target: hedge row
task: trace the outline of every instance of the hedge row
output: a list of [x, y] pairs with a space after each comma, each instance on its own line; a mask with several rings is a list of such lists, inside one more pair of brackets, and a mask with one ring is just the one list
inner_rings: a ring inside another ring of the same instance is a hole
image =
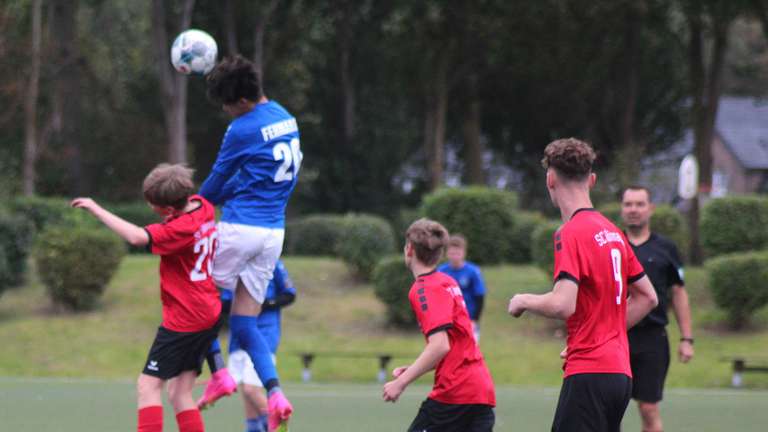
[[729, 197], [712, 200], [703, 207], [701, 219], [701, 241], [706, 255], [710, 257], [737, 252], [765, 249], [768, 245], [768, 232], [765, 228], [768, 223], [768, 199], [760, 197], [748, 196], [740, 196], [738, 197]]
[[750, 252], [725, 255], [710, 260], [705, 264], [709, 277], [709, 286], [716, 304], [726, 312], [728, 321], [732, 328], [738, 329], [744, 326], [754, 312], [768, 304], [768, 286], [765, 282], [768, 277], [768, 252]]

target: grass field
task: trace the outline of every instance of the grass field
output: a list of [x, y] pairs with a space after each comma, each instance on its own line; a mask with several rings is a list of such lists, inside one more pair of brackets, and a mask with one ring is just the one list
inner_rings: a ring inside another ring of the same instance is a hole
[[[0, 379], [0, 431], [54, 431], [61, 432], [106, 431], [113, 432], [135, 430], [135, 415], [133, 383], [124, 381], [69, 380], [56, 379]], [[380, 400], [380, 386], [357, 384], [294, 384], [286, 387], [297, 410], [290, 426], [293, 431], [332, 432], [388, 432], [405, 430], [429, 388], [422, 386], [410, 387], [397, 404], [386, 404]], [[681, 432], [720, 432], [724, 431], [755, 432], [765, 431], [768, 420], [768, 391], [707, 390], [703, 391], [674, 390], [669, 392], [663, 408], [667, 430]], [[530, 432], [548, 430], [556, 402], [558, 388], [527, 388], [500, 386], [497, 390], [498, 401], [496, 431]], [[222, 401], [204, 414], [207, 429], [215, 431], [242, 431], [241, 406], [237, 396]], [[624, 431], [640, 430], [635, 407], [630, 405], [624, 423]], [[175, 430], [175, 423], [171, 411], [166, 409], [166, 430]]]
[[[0, 377], [69, 377], [107, 379], [130, 379], [138, 373], [159, 321], [160, 308], [156, 257], [131, 256], [125, 259], [103, 298], [102, 307], [93, 312], [78, 314], [52, 312], [43, 287], [32, 277], [28, 286], [6, 292], [0, 300], [0, 339], [5, 347], [0, 352]], [[279, 369], [285, 382], [300, 380], [301, 362], [296, 354], [302, 351], [392, 353], [398, 355], [392, 365], [410, 360], [423, 348], [423, 338], [415, 331], [392, 330], [386, 327], [382, 305], [374, 298], [371, 286], [355, 281], [339, 261], [320, 258], [290, 258], [286, 264], [299, 290], [298, 302], [285, 311], [284, 341], [280, 353]], [[512, 294], [525, 290], [543, 291], [549, 288], [548, 276], [533, 266], [493, 266], [484, 269], [489, 291], [482, 323], [483, 335], [481, 346], [497, 384], [556, 387], [561, 383], [559, 352], [564, 344], [557, 322], [530, 316], [515, 320], [506, 315], [506, 303]], [[768, 310], [759, 314], [752, 329], [737, 334], [720, 329], [721, 314], [713, 307], [700, 268], [687, 271], [695, 321], [696, 357], [689, 366], [673, 361], [668, 382], [669, 387], [694, 388], [728, 387], [730, 380], [730, 364], [722, 359], [739, 354], [768, 359]], [[373, 382], [378, 365], [375, 358], [333, 358], [320, 354], [313, 364], [314, 379], [321, 382]], [[746, 386], [768, 389], [768, 374], [746, 375]], [[670, 340], [677, 341], [676, 325], [670, 326]]]

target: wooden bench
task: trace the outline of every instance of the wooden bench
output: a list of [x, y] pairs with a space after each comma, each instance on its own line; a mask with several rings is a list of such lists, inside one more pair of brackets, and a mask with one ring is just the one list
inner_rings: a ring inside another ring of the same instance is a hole
[[315, 351], [317, 352], [298, 352], [292, 353], [301, 359], [303, 367], [302, 374], [302, 381], [306, 383], [312, 381], [312, 374], [311, 367], [313, 362], [317, 357], [328, 358], [361, 359], [369, 359], [378, 361], [378, 370], [376, 376], [376, 380], [380, 383], [386, 382], [389, 373], [388, 368], [390, 363], [393, 358], [416, 358], [416, 355], [411, 354], [397, 353], [353, 352]]
[[743, 386], [743, 374], [748, 373], [759, 372], [768, 373], [768, 358], [763, 357], [761, 358], [754, 357], [749, 359], [744, 357], [733, 357], [728, 359], [728, 360], [732, 362], [732, 367], [733, 371], [731, 384], [735, 388], [739, 388]]

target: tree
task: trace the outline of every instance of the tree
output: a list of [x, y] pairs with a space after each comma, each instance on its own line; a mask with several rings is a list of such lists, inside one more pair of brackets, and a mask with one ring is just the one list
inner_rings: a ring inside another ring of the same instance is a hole
[[37, 149], [38, 140], [37, 133], [37, 112], [39, 88], [41, 50], [41, 42], [42, 0], [34, 0], [32, 6], [31, 50], [30, 54], [31, 62], [24, 106], [25, 118], [25, 134], [23, 176], [23, 184], [22, 188], [24, 195], [30, 196], [35, 193]]
[[190, 27], [195, 0], [183, 0], [182, 9], [174, 24], [170, 24], [172, 14], [168, 14], [164, 0], [153, 0], [152, 15], [152, 35], [161, 88], [161, 100], [168, 139], [168, 161], [172, 163], [185, 163], [187, 159], [187, 126], [186, 122], [187, 102], [187, 76], [173, 72], [170, 62], [168, 28], [175, 34]]
[[[694, 137], [694, 152], [698, 160], [699, 168], [699, 194], [692, 201], [689, 214], [690, 236], [690, 258], [693, 263], [700, 263], [703, 258], [699, 237], [699, 209], [701, 200], [706, 200], [712, 188], [712, 141], [714, 137], [716, 120], [720, 97], [722, 92], [725, 60], [730, 26], [735, 18], [744, 11], [745, 4], [741, 1], [727, 0], [712, 0], [704, 2], [691, 0], [684, 5], [689, 35], [689, 62], [691, 109]], [[705, 55], [706, 33], [711, 35], [711, 52]]]

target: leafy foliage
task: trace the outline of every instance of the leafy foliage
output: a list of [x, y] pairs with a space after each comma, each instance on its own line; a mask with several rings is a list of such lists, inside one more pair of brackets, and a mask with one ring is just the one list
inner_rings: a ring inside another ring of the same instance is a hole
[[515, 213], [515, 224], [510, 234], [510, 248], [508, 258], [510, 262], [517, 263], [529, 263], [533, 260], [531, 236], [539, 225], [546, 223], [544, 216], [538, 213], [532, 212], [519, 211]]
[[422, 211], [427, 217], [443, 224], [451, 234], [462, 234], [467, 240], [467, 255], [469, 259], [480, 264], [494, 264], [510, 259], [514, 241], [512, 237], [515, 224], [514, 210], [516, 206], [516, 198], [514, 194], [496, 189], [477, 187], [462, 189], [442, 189], [424, 197]]
[[24, 277], [27, 269], [27, 259], [31, 246], [33, 230], [32, 223], [27, 219], [17, 214], [12, 214], [4, 212], [0, 212], [0, 248], [2, 252], [0, 267], [0, 293], [4, 288], [20, 286], [24, 281]]
[[413, 274], [404, 266], [403, 256], [392, 256], [381, 259], [373, 271], [372, 280], [376, 297], [386, 306], [388, 322], [393, 325], [405, 327], [414, 325], [416, 320], [408, 298], [408, 291], [413, 282]]
[[339, 242], [345, 228], [345, 219], [342, 215], [322, 214], [317, 214], [300, 218], [289, 223], [286, 228], [286, 244], [285, 249], [287, 254], [296, 255], [327, 256], [336, 256]]
[[395, 241], [391, 226], [386, 220], [376, 216], [361, 214], [350, 214], [344, 217], [344, 230], [339, 240], [337, 249], [339, 255], [359, 277], [365, 280], [369, 280], [375, 266], [381, 258], [395, 251]]
[[37, 239], [34, 255], [41, 280], [45, 285], [53, 303], [70, 310], [77, 311], [93, 309], [96, 305], [126, 252], [125, 245], [118, 237], [106, 230], [80, 226], [74, 227], [64, 227], [50, 226], [42, 231]]
[[701, 241], [706, 254], [711, 257], [729, 253], [762, 249], [768, 246], [768, 232], [764, 227], [768, 225], [768, 199], [760, 197], [743, 196], [739, 197], [728, 197], [712, 200], [703, 208], [701, 220]]
[[550, 221], [538, 225], [531, 234], [531, 240], [532, 257], [535, 264], [549, 275], [552, 275], [554, 270], [554, 235], [561, 225], [559, 222]]
[[709, 274], [709, 286], [716, 304], [727, 312], [729, 325], [737, 329], [743, 327], [755, 311], [768, 304], [768, 286], [765, 282], [768, 277], [768, 252], [747, 252], [724, 255], [710, 260], [705, 264]]

